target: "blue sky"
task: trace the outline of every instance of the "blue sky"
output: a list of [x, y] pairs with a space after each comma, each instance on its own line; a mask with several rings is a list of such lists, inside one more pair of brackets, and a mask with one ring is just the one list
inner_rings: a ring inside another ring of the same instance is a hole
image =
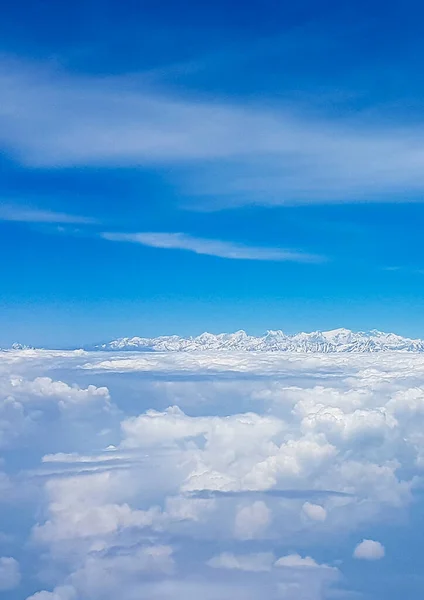
[[422, 248], [424, 169], [422, 105], [422, 9], [418, 3], [288, 3], [266, 2], [73, 2], [26, 2], [4, 7], [0, 27], [0, 83], [3, 95], [0, 116], [0, 237], [2, 245], [0, 311], [0, 344], [74, 345], [125, 335], [193, 334], [243, 328], [254, 334], [278, 327], [288, 332], [339, 327], [392, 330], [409, 335], [424, 336], [424, 264]]

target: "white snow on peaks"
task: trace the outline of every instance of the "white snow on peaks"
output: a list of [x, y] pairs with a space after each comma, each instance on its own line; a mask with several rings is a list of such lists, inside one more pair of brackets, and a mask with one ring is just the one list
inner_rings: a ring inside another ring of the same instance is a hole
[[96, 347], [101, 350], [183, 351], [217, 350], [308, 352], [328, 353], [337, 352], [380, 352], [393, 351], [424, 352], [424, 341], [400, 336], [392, 333], [386, 333], [375, 330], [368, 332], [355, 332], [341, 328], [322, 332], [300, 333], [293, 335], [286, 335], [280, 330], [271, 330], [261, 337], [250, 336], [246, 332], [241, 330], [231, 334], [224, 333], [218, 334], [204, 333], [196, 337], [183, 338], [177, 335], [163, 336], [153, 338], [133, 337], [123, 337]]

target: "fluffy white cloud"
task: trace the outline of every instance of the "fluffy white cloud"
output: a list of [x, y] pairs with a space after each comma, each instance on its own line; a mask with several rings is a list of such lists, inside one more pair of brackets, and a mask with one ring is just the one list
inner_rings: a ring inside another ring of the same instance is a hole
[[94, 399], [109, 400], [110, 398], [108, 389], [105, 387], [97, 387], [90, 384], [85, 390], [76, 384], [69, 385], [61, 381], [55, 381], [49, 377], [38, 377], [31, 381], [23, 379], [22, 377], [11, 377], [10, 382], [11, 392], [27, 395], [30, 400], [35, 397], [47, 400], [52, 399], [56, 399], [61, 408], [65, 408], [67, 405], [86, 402]]
[[16, 588], [19, 584], [21, 580], [21, 576], [19, 563], [15, 559], [11, 557], [0, 557], [0, 591], [10, 590]]
[[231, 553], [225, 552], [212, 558], [207, 563], [209, 567], [223, 569], [236, 569], [244, 571], [260, 572], [263, 571], [270, 571], [275, 560], [273, 553], [260, 553], [244, 555], [235, 555]]
[[314, 521], [325, 521], [327, 517], [327, 512], [322, 506], [308, 502], [305, 502], [302, 507], [304, 514], [310, 519]]
[[249, 505], [240, 507], [237, 511], [235, 519], [234, 534], [241, 539], [251, 539], [260, 535], [264, 532], [271, 521], [272, 515], [270, 510], [263, 501], [257, 501]]
[[122, 424], [122, 429], [124, 437], [123, 446], [132, 448], [159, 444], [169, 445], [178, 441], [203, 436], [209, 445], [218, 450], [218, 446], [224, 452], [226, 447], [232, 454], [237, 450], [242, 450], [249, 444], [260, 444], [263, 438], [272, 438], [284, 429], [284, 424], [281, 420], [268, 416], [262, 416], [252, 413], [230, 416], [225, 419], [218, 417], [189, 417], [176, 405], [163, 412], [148, 410], [145, 414], [125, 420]]
[[212, 558], [207, 563], [210, 567], [224, 569], [233, 569], [256, 572], [263, 571], [269, 571], [275, 566], [290, 569], [306, 568], [323, 569], [335, 569], [324, 564], [319, 564], [312, 558], [308, 556], [302, 557], [298, 554], [293, 554], [284, 556], [276, 560], [272, 553], [255, 553], [243, 555], [237, 555], [226, 552]]
[[37, 525], [34, 529], [33, 534], [36, 539], [45, 543], [55, 543], [61, 540], [88, 540], [91, 545], [93, 539], [100, 538], [116, 533], [119, 529], [127, 527], [137, 527], [141, 528], [150, 527], [161, 518], [161, 512], [158, 507], [152, 507], [145, 511], [132, 509], [124, 499], [131, 500], [136, 492], [137, 486], [132, 483], [130, 474], [126, 471], [119, 471], [113, 472], [107, 471], [86, 476], [75, 476], [54, 478], [47, 482], [46, 489], [50, 502], [48, 507], [49, 517], [43, 525]]
[[353, 556], [358, 559], [369, 560], [379, 560], [385, 556], [385, 548], [380, 542], [368, 539], [364, 539], [361, 543], [356, 546], [354, 551]]
[[302, 557], [298, 554], [291, 554], [282, 557], [278, 559], [275, 563], [276, 567], [293, 568], [332, 568], [325, 565], [321, 565], [317, 563], [314, 559], [308, 556]]
[[58, 586], [53, 592], [45, 591], [38, 592], [31, 596], [26, 599], [29, 600], [75, 600], [77, 597], [75, 588], [68, 586]]
[[70, 385], [62, 381], [54, 380], [49, 377], [37, 377], [33, 379], [27, 379], [23, 376], [7, 375], [0, 378], [0, 446], [6, 446], [13, 442], [21, 436], [31, 434], [47, 425], [52, 419], [66, 421], [67, 427], [70, 419], [78, 419], [85, 410], [87, 414], [94, 409], [102, 412], [111, 410], [109, 390], [105, 387], [97, 387], [93, 385], [83, 388], [76, 384]]
[[[270, 598], [321, 600], [339, 583], [339, 571], [333, 567], [348, 532], [365, 531], [368, 524], [387, 525], [408, 510], [416, 487], [422, 484], [424, 356], [418, 355], [287, 355], [276, 353], [110, 354], [105, 362], [104, 354], [18, 350], [2, 354], [0, 364], [0, 439], [5, 449], [19, 447], [23, 458], [18, 466], [6, 451], [1, 484], [5, 496], [20, 500], [6, 507], [16, 511], [15, 520], [26, 510], [21, 543], [49, 585], [42, 593], [32, 589], [32, 600], [76, 600], [81, 597], [110, 600], [119, 595], [126, 600], [211, 597], [260, 599], [265, 595]], [[311, 558], [319, 546], [324, 546], [327, 565]], [[30, 486], [24, 506], [22, 488]]]

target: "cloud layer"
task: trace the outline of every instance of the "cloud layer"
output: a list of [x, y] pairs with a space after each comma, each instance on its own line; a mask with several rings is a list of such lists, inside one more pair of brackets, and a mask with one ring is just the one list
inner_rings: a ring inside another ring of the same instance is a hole
[[[361, 570], [366, 563], [397, 553], [397, 544], [389, 538], [393, 522], [401, 523], [419, 499], [417, 493], [422, 485], [424, 397], [424, 356], [417, 354], [351, 355], [307, 355], [280, 353], [176, 353], [109, 354], [106, 362], [103, 353], [14, 350], [0, 353], [0, 441], [4, 456], [0, 481], [5, 518], [2, 526], [0, 582], [19, 597], [34, 600], [75, 600], [83, 596], [99, 600], [154, 598], [158, 600], [196, 598], [271, 598], [319, 600], [360, 591], [367, 582], [347, 577], [351, 560]], [[378, 527], [386, 539], [375, 541], [374, 528]]]

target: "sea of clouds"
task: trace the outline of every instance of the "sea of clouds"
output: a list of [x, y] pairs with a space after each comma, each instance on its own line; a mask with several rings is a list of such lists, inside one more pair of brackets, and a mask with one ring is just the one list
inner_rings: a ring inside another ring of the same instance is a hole
[[421, 586], [420, 546], [423, 517], [424, 419], [424, 355], [409, 353], [310, 355], [279, 353], [110, 353], [75, 351], [16, 350], [0, 352], [0, 441], [2, 461], [0, 467], [0, 595], [11, 600], [315, 600], [342, 598], [396, 599]]

